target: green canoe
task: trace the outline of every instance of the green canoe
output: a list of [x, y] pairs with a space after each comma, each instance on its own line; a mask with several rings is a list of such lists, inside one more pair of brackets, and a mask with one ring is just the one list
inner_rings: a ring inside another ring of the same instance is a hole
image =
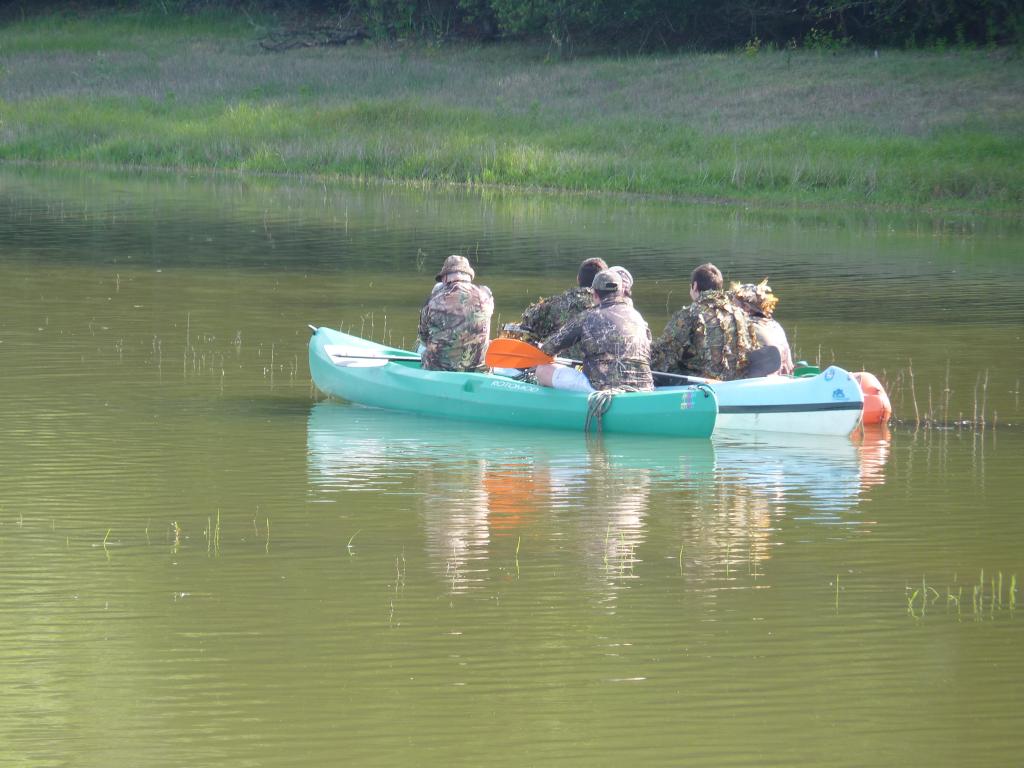
[[[453, 419], [522, 427], [583, 431], [588, 423], [588, 394], [556, 390], [493, 374], [432, 371], [422, 371], [416, 355], [326, 328], [316, 328], [309, 347], [309, 364], [314, 385], [327, 395], [370, 406]], [[692, 438], [709, 438], [714, 428], [718, 410], [717, 397], [708, 386], [694, 386], [654, 392], [615, 393], [599, 421], [601, 430], [608, 433], [665, 435]], [[591, 431], [598, 429], [598, 418], [591, 419]]]

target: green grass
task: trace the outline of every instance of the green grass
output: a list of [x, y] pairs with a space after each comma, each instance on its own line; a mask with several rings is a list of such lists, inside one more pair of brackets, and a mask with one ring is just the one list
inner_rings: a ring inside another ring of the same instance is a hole
[[1005, 52], [849, 52], [836, 56], [807, 51], [585, 59], [554, 63], [532, 48], [505, 46], [489, 48], [361, 47], [268, 54], [257, 46], [258, 28], [247, 20], [206, 17], [195, 19], [113, 16], [60, 20], [50, 33], [44, 20], [11, 25], [0, 31], [0, 160], [328, 175], [384, 179], [754, 201], [780, 205], [863, 205], [1021, 213], [1024, 196], [1024, 62]]
[[256, 22], [226, 11], [208, 11], [200, 15], [168, 14], [155, 9], [127, 12], [95, 12], [86, 16], [58, 13], [53, 15], [29, 17], [0, 31], [0, 54], [62, 53], [97, 54], [118, 51], [149, 51], [156, 48], [166, 54], [184, 38], [199, 39], [228, 39], [251, 35]]

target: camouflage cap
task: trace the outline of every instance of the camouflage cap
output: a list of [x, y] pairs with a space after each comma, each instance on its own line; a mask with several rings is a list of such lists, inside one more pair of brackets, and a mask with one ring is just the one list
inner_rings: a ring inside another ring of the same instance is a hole
[[630, 272], [622, 266], [614, 266], [609, 269], [615, 272], [620, 276], [622, 283], [622, 288], [624, 293], [628, 293], [633, 288], [633, 278]]
[[779, 300], [773, 293], [772, 289], [767, 283], [767, 278], [756, 285], [751, 283], [745, 284], [735, 283], [731, 284], [731, 292], [735, 300], [760, 312], [767, 317], [771, 316]]
[[459, 255], [452, 255], [446, 258], [440, 271], [436, 276], [436, 280], [441, 281], [447, 274], [460, 273], [467, 274], [471, 281], [475, 276], [475, 273], [466, 257]]
[[592, 284], [592, 288], [596, 291], [604, 293], [621, 292], [623, 284], [620, 274], [611, 269], [600, 271], [595, 277]]

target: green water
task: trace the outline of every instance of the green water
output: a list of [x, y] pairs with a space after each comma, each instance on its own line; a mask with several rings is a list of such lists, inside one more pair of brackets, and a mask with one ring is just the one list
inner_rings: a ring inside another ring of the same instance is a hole
[[[1021, 583], [1024, 578], [1020, 380], [1024, 374], [1024, 232], [1012, 225], [974, 220], [931, 221], [869, 214], [787, 215], [637, 202], [351, 188], [268, 182], [1, 170], [0, 180], [0, 766], [550, 765], [837, 766], [1004, 766], [1018, 764], [1024, 743]], [[507, 321], [531, 300], [569, 285], [581, 258], [599, 254], [632, 270], [637, 304], [656, 332], [685, 298], [690, 268], [711, 259], [732, 279], [770, 278], [798, 356], [873, 371], [887, 381], [901, 425], [850, 439], [739, 437], [697, 443], [491, 430], [320, 401], [311, 390], [305, 358], [309, 323], [338, 327], [408, 346], [436, 266], [451, 252], [469, 253]], [[913, 423], [985, 418], [985, 430]]]

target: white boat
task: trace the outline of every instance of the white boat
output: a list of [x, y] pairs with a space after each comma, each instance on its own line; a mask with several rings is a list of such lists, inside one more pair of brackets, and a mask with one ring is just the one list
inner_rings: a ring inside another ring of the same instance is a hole
[[709, 382], [719, 398], [719, 413], [714, 432], [771, 432], [828, 435], [847, 435], [860, 424], [864, 405], [864, 396], [857, 380], [847, 371], [836, 366], [831, 366], [817, 375], [797, 378], [777, 375], [721, 382]]

